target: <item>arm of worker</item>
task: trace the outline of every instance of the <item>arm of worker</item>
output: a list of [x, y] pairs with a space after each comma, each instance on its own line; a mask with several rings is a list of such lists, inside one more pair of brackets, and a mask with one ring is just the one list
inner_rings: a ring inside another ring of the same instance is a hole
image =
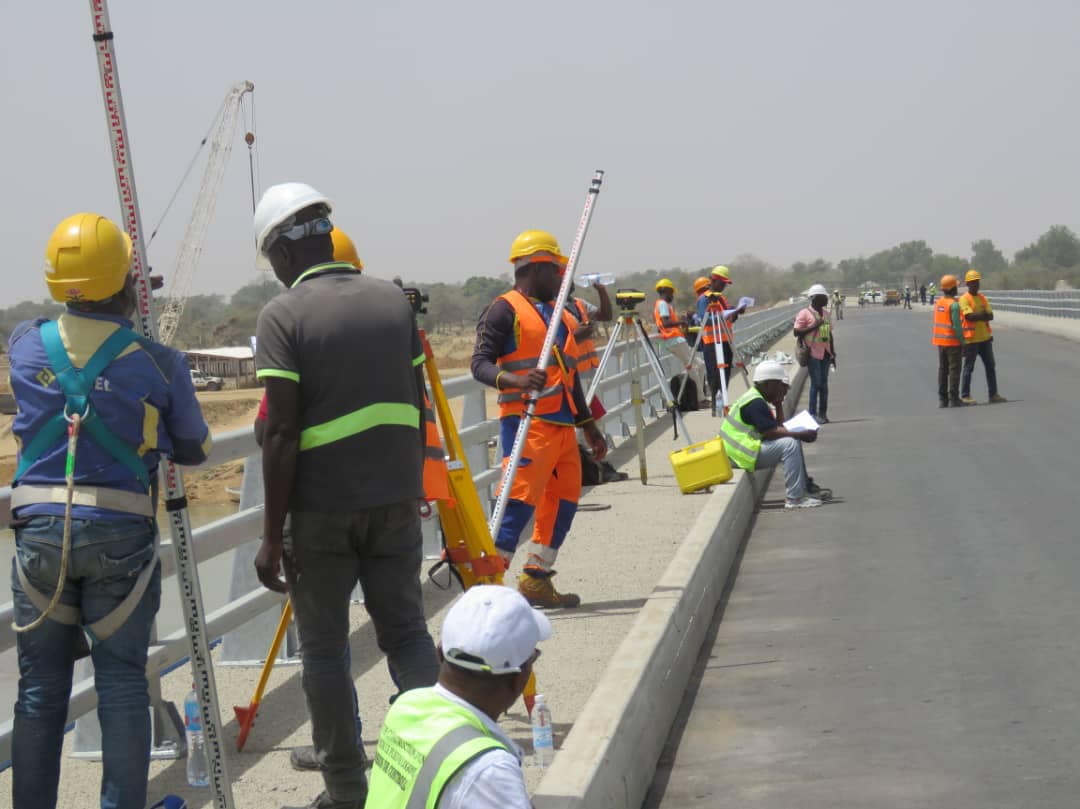
[[497, 359], [505, 353], [507, 344], [513, 337], [514, 309], [508, 302], [500, 298], [491, 304], [482, 314], [477, 326], [477, 334], [471, 364], [472, 375], [477, 381], [500, 390], [514, 389], [531, 390], [541, 390], [546, 380], [546, 374], [540, 369], [532, 369], [526, 376], [501, 371], [496, 363]]
[[971, 322], [988, 322], [993, 320], [993, 313], [988, 300], [986, 303], [986, 308], [981, 311], [976, 311], [971, 300], [965, 296], [959, 299], [959, 306], [964, 317]]
[[420, 414], [418, 427], [421, 444], [425, 442], [426, 418], [427, 411], [426, 402], [426, 390], [423, 369], [426, 356], [414, 315], [412, 335], [412, 351], [416, 388], [416, 405]]
[[575, 374], [571, 397], [578, 416], [574, 424], [581, 429], [592, 451], [594, 460], [598, 462], [603, 461], [607, 454], [608, 448], [602, 432], [593, 418], [590, 407], [586, 404], [586, 400], [579, 375]]
[[678, 319], [677, 315], [672, 305], [661, 299], [659, 309], [660, 318], [664, 326], [668, 328], [675, 328], [684, 325], [682, 321]]
[[286, 592], [286, 585], [280, 576], [284, 529], [291, 493], [293, 488], [300, 438], [299, 392], [301, 375], [293, 338], [293, 328], [287, 312], [272, 302], [260, 312], [256, 329], [256, 374], [266, 385], [267, 410], [263, 435], [264, 517], [263, 537], [254, 561], [259, 580], [268, 589], [278, 592]]
[[698, 322], [702, 326], [705, 322], [707, 309], [709, 301], [706, 295], [702, 294], [697, 298], [696, 305], [696, 311]]
[[[743, 406], [741, 413], [742, 420], [754, 427], [765, 440], [773, 440], [788, 437], [808, 443], [813, 443], [817, 437], [817, 431], [789, 431], [783, 427], [783, 400], [768, 403], [761, 399], [756, 399]], [[775, 416], [769, 404], [776, 408]]]
[[816, 315], [809, 306], [800, 311], [796, 317], [793, 326], [793, 333], [796, 338], [802, 338], [815, 331], [824, 323], [824, 319]]
[[959, 340], [961, 347], [967, 344], [963, 333], [962, 308], [960, 303], [954, 303], [951, 308], [951, 321], [955, 336]]
[[267, 410], [267, 401], [265, 392], [263, 393], [253, 425], [254, 436], [257, 444], [261, 449], [263, 443]]
[[590, 309], [590, 314], [596, 320], [602, 322], [610, 322], [613, 318], [613, 309], [611, 301], [606, 288], [603, 284], [598, 282], [592, 286], [597, 292], [599, 301], [599, 305], [594, 315]]
[[162, 412], [163, 425], [172, 446], [170, 457], [176, 463], [182, 465], [197, 465], [207, 460], [212, 446], [212, 438], [195, 393], [187, 361], [181, 354], [177, 353], [168, 393], [168, 405]]

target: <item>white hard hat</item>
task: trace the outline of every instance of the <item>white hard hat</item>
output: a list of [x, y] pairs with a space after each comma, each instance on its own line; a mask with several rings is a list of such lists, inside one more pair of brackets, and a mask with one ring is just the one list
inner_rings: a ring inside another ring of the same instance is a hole
[[449, 609], [442, 625], [441, 649], [446, 660], [454, 666], [495, 675], [519, 672], [534, 653], [538, 643], [551, 637], [551, 623], [545, 614], [532, 608], [519, 591], [500, 585], [478, 585], [469, 588]]
[[254, 216], [254, 228], [256, 239], [256, 267], [261, 270], [271, 270], [272, 268], [265, 252], [267, 237], [277, 228], [303, 209], [318, 204], [326, 205], [328, 210], [332, 209], [331, 201], [313, 187], [304, 183], [288, 182], [272, 186], [265, 191], [256, 208]]
[[783, 365], [775, 361], [767, 360], [761, 362], [755, 367], [752, 380], [754, 383], [775, 380], [780, 381], [786, 384], [791, 384], [786, 370]]
[[807, 297], [811, 299], [818, 295], [828, 295], [828, 291], [824, 285], [819, 283], [817, 284], [813, 284], [807, 291]]

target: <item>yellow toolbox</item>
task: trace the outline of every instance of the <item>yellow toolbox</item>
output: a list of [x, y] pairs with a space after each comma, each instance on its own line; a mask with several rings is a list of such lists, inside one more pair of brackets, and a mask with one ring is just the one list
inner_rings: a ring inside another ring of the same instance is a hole
[[669, 455], [677, 481], [683, 493], [690, 493], [714, 485], [727, 482], [734, 476], [725, 452], [722, 439], [718, 437], [697, 443], [683, 449], [673, 451]]

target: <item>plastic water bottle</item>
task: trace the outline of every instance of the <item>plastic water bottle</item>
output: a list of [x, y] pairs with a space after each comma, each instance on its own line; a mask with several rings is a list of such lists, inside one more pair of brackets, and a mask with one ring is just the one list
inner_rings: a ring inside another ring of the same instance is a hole
[[605, 286], [613, 285], [616, 281], [614, 274], [586, 274], [578, 276], [575, 284], [579, 287], [591, 287], [598, 283]]
[[533, 744], [534, 751], [533, 762], [538, 768], [545, 769], [550, 765], [554, 754], [551, 712], [543, 695], [537, 693], [532, 713], [532, 722]]
[[192, 689], [185, 699], [184, 706], [187, 747], [187, 757], [186, 772], [188, 784], [194, 787], [204, 787], [209, 786], [209, 769], [199, 704], [193, 682]]

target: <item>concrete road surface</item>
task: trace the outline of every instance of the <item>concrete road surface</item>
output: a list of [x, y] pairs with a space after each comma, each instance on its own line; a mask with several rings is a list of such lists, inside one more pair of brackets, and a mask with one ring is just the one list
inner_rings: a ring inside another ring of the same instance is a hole
[[[839, 501], [814, 511], [784, 513], [781, 476], [775, 476], [742, 558], [726, 608], [706, 647], [645, 807], [738, 807], [742, 809], [970, 809], [1063, 809], [1080, 806], [1080, 618], [1080, 422], [1080, 344], [1003, 326], [995, 339], [1000, 387], [1009, 404], [938, 410], [936, 391], [936, 355], [930, 345], [930, 311], [917, 305], [914, 311], [851, 308], [836, 329], [840, 366], [831, 383], [830, 423], [807, 455], [812, 475], [834, 489]], [[972, 395], [986, 403], [985, 376], [977, 367]]]

